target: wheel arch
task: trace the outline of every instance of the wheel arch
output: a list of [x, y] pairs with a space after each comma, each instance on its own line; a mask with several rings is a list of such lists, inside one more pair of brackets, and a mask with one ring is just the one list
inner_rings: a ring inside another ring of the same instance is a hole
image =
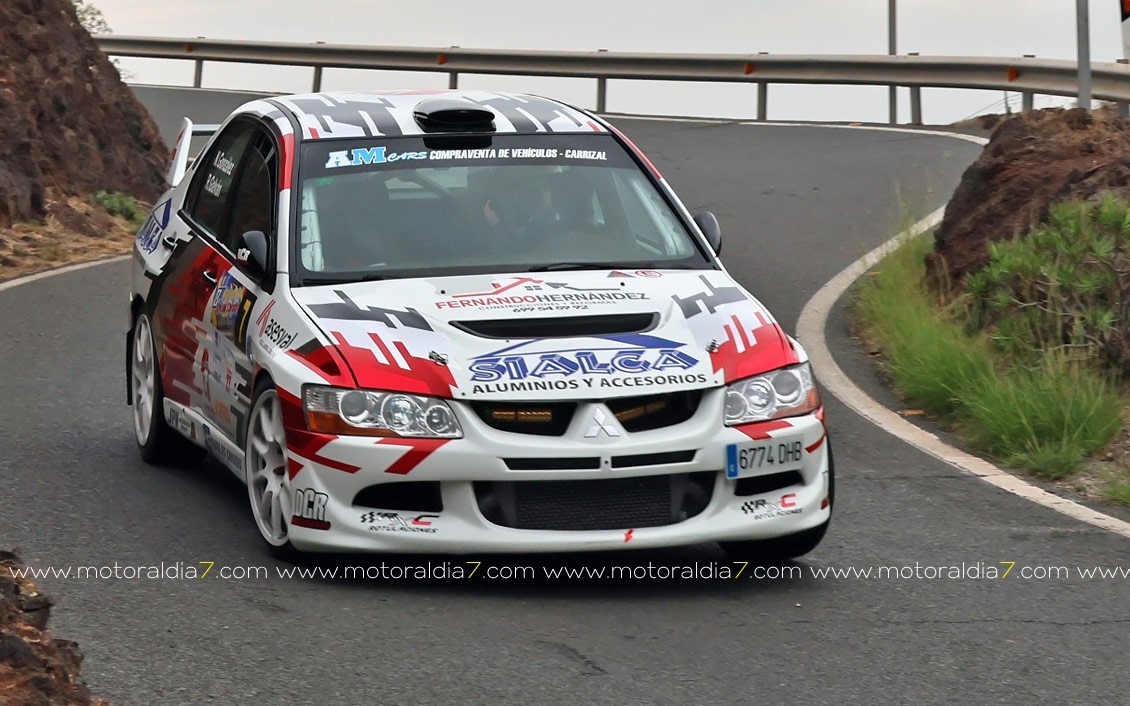
[[145, 301], [140, 294], [135, 293], [130, 302], [128, 328], [126, 334], [126, 354], [125, 358], [127, 406], [132, 406], [133, 400], [132, 375], [133, 339], [136, 322], [145, 305]]
[[246, 446], [251, 418], [251, 410], [254, 409], [255, 403], [262, 391], [270, 387], [275, 387], [275, 383], [272, 375], [269, 370], [262, 366], [256, 365], [252, 377], [250, 391], [250, 397], [247, 415], [241, 426], [237, 431], [238, 435], [237, 443], [242, 447]]

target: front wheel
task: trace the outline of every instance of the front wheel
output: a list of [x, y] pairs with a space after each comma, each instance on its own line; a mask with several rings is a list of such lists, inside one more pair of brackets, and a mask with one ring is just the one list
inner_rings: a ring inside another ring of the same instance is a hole
[[[731, 559], [760, 564], [770, 564], [789, 560], [805, 555], [816, 549], [824, 537], [830, 524], [831, 517], [819, 526], [785, 536], [762, 540], [719, 542], [721, 547]], [[834, 464], [830, 439], [826, 439], [828, 456], [828, 491], [829, 507], [834, 510], [835, 481]]]
[[289, 529], [293, 506], [293, 490], [288, 470], [285, 431], [282, 420], [282, 413], [278, 392], [268, 383], [258, 386], [254, 403], [248, 418], [245, 440], [245, 475], [253, 519], [270, 552], [279, 558], [292, 559], [297, 554], [289, 540]]

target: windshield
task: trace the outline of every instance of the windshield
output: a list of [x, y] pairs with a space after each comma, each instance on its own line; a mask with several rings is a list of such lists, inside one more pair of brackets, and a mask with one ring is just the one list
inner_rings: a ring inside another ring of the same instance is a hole
[[394, 277], [556, 269], [624, 268], [713, 268], [657, 188], [611, 135], [586, 136], [492, 136], [415, 138], [310, 143], [302, 150], [299, 232], [297, 247], [300, 280], [311, 284]]

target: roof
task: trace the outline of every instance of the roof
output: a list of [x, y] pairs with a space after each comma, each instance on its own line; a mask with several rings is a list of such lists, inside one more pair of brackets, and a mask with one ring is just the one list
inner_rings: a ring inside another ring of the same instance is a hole
[[496, 114], [495, 133], [529, 134], [546, 132], [567, 133], [606, 132], [605, 128], [587, 113], [553, 100], [529, 95], [463, 90], [423, 90], [362, 93], [340, 92], [282, 96], [272, 100], [292, 112], [301, 127], [301, 139], [308, 140], [348, 137], [403, 136], [425, 134], [413, 117], [413, 109], [423, 99], [437, 96], [466, 100], [489, 109]]

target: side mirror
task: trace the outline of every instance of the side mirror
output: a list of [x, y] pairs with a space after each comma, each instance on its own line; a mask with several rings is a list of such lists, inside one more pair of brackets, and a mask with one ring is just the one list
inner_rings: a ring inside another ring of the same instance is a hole
[[262, 231], [247, 231], [240, 237], [240, 246], [237, 252], [237, 259], [241, 264], [250, 265], [252, 270], [259, 276], [268, 274], [271, 268], [268, 259], [268, 244], [266, 236]]
[[703, 211], [693, 216], [693, 220], [705, 236], [709, 244], [716, 255], [721, 253], [721, 229], [716, 217], [711, 211]]

